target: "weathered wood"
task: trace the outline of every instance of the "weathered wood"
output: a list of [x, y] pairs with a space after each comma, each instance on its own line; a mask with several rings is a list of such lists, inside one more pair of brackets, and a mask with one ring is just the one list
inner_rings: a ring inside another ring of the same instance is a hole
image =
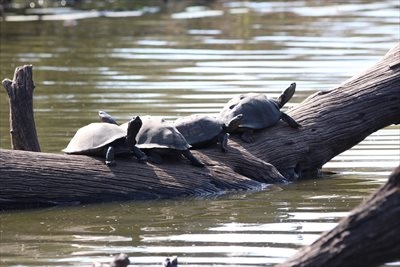
[[400, 218], [400, 165], [394, 171], [385, 185], [383, 186], [356, 208], [333, 229], [323, 234], [319, 239], [309, 246], [303, 248], [285, 263], [277, 265], [277, 267], [312, 267], [316, 266], [333, 267], [363, 267], [376, 266], [393, 261], [400, 260], [400, 230], [399, 226]]
[[255, 135], [256, 141], [250, 144], [244, 143], [235, 135], [229, 140], [229, 153], [222, 153], [216, 147], [194, 151], [195, 156], [205, 162], [206, 168], [196, 168], [184, 162], [166, 163], [161, 165], [141, 164], [134, 161], [118, 160], [118, 166], [111, 169], [105, 166], [99, 160], [84, 156], [74, 156], [6, 150], [0, 150], [0, 162], [1, 179], [0, 204], [1, 208], [32, 202], [43, 204], [78, 202], [82, 203], [126, 199], [142, 199], [189, 195], [235, 189], [247, 189], [261, 186], [260, 183], [278, 183], [284, 181], [282, 174], [289, 179], [301, 178], [317, 174], [322, 165], [333, 157], [358, 143], [371, 133], [386, 126], [400, 122], [400, 45], [396, 44], [379, 62], [363, 73], [352, 78], [333, 90], [317, 93], [287, 112], [303, 125], [300, 129], [292, 129], [282, 122], [271, 128], [259, 131]]
[[[138, 163], [135, 159], [119, 159], [117, 167], [109, 168], [104, 163], [104, 159], [77, 155], [68, 155], [32, 152], [0, 149], [0, 168], [1, 174], [0, 209], [35, 207], [53, 205], [89, 203], [105, 201], [134, 200], [165, 198], [171, 198], [179, 196], [196, 196], [220, 193], [226, 190], [259, 189], [263, 185], [234, 171], [235, 168], [241, 168], [247, 165], [254, 166], [251, 162], [242, 159], [242, 155], [234, 151], [230, 151], [230, 159], [240, 164], [226, 165], [218, 162], [219, 156], [213, 157], [222, 152], [209, 150], [207, 158], [204, 154], [198, 156], [207, 164], [207, 168], [200, 168], [194, 167], [186, 162], [171, 162], [159, 165]], [[258, 162], [257, 168], [248, 173], [258, 179], [265, 179], [264, 182], [275, 183], [284, 181], [278, 172], [273, 173], [274, 168], [262, 162]], [[277, 177], [274, 181], [270, 177]]]
[[40, 151], [40, 148], [37, 136], [34, 118], [33, 107], [33, 92], [35, 88], [32, 75], [32, 65], [26, 65], [21, 67], [17, 67], [15, 71], [13, 80], [5, 79], [1, 82], [9, 95], [10, 117], [11, 148], [19, 150]]

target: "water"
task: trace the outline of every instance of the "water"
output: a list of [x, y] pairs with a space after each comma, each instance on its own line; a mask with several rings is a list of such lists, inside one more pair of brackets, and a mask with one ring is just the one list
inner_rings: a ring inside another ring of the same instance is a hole
[[[103, 4], [88, 1], [78, 6], [79, 10], [54, 8], [31, 11], [29, 16], [9, 16], [1, 22], [0, 73], [2, 78], [12, 78], [15, 66], [32, 63], [35, 84], [34, 101], [35, 119], [42, 151], [59, 153], [80, 126], [97, 120], [97, 109], [105, 110], [123, 122], [135, 114], [149, 114], [172, 119], [194, 113], [216, 113], [229, 98], [240, 92], [263, 92], [275, 98], [294, 80], [297, 84], [297, 92], [286, 108], [294, 106], [316, 91], [330, 89], [379, 60], [399, 39], [398, 1], [365, 1], [339, 2], [293, 1], [277, 2], [209, 1], [206, 5], [189, 1], [171, 1], [165, 5], [158, 1], [111, 2]], [[159, 266], [166, 256], [177, 255], [182, 266], [270, 266], [287, 258], [301, 246], [309, 244], [323, 232], [330, 229], [353, 208], [385, 181], [390, 171], [400, 163], [400, 126], [390, 126], [371, 135], [358, 145], [336, 157], [324, 166], [324, 170], [337, 172], [321, 179], [302, 181], [287, 185], [271, 185], [260, 191], [234, 192], [220, 196], [156, 201], [111, 203], [74, 207], [58, 207], [38, 210], [0, 212], [0, 266], [90, 266], [95, 261], [109, 261], [110, 255], [122, 252], [128, 253], [133, 266]], [[0, 90], [0, 148], [9, 148], [8, 99], [4, 90]]]

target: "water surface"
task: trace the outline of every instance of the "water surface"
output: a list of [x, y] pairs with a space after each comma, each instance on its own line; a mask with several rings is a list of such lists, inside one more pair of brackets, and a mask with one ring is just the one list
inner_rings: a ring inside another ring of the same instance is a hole
[[[42, 151], [60, 153], [78, 128], [97, 119], [99, 108], [112, 114], [121, 122], [136, 114], [149, 114], [171, 119], [195, 113], [216, 114], [228, 99], [241, 92], [263, 92], [274, 98], [292, 82], [297, 82], [297, 92], [286, 108], [294, 106], [316, 91], [331, 89], [379, 60], [399, 39], [399, 1], [342, 1], [341, 2], [301, 1], [267, 2], [261, 1], [211, 1], [206, 5], [189, 1], [170, 1], [166, 6], [157, 1], [112, 2], [101, 5], [97, 2], [86, 2], [75, 8], [29, 10], [28, 16], [7, 15], [1, 23], [0, 72], [2, 78], [12, 78], [15, 67], [32, 63], [35, 83], [34, 104], [36, 124]], [[0, 213], [0, 266], [91, 266], [93, 261], [108, 261], [111, 255], [121, 252], [129, 253], [133, 266], [158, 266], [166, 256], [178, 255], [181, 266], [270, 266], [287, 258], [300, 247], [311, 243], [324, 231], [329, 230], [355, 206], [387, 180], [388, 173], [400, 163], [400, 126], [390, 126], [371, 135], [358, 145], [336, 157], [324, 166], [324, 170], [337, 173], [322, 178], [285, 185], [271, 185], [260, 191], [234, 192], [220, 196], [157, 201], [112, 203], [74, 207], [58, 207], [38, 210], [5, 212]], [[0, 90], [0, 147], [9, 149], [8, 98], [4, 90]]]

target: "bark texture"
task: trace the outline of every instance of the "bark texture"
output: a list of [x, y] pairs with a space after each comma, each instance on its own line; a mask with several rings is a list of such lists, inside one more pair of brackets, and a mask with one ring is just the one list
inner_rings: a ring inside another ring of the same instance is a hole
[[[213, 193], [229, 190], [259, 188], [264, 184], [281, 183], [290, 180], [315, 176], [323, 165], [335, 156], [357, 144], [370, 134], [386, 126], [400, 123], [400, 45], [398, 44], [378, 62], [368, 70], [350, 79], [334, 89], [313, 94], [302, 103], [287, 112], [303, 126], [299, 129], [292, 129], [282, 122], [268, 129], [256, 131], [254, 143], [244, 143], [236, 136], [232, 136], [229, 142], [229, 152], [223, 153], [216, 147], [194, 151], [192, 153], [206, 164], [206, 168], [197, 168], [190, 165], [184, 160], [157, 165], [151, 164], [140, 164], [133, 160], [118, 160], [118, 166], [110, 168], [103, 165], [103, 160], [84, 156], [38, 153], [0, 149], [0, 167], [1, 175], [0, 208], [25, 207], [29, 202], [38, 205], [51, 205], [63, 203], [83, 203], [116, 200], [145, 199]], [[21, 101], [10, 102], [12, 112], [18, 113], [26, 105]], [[10, 114], [14, 124], [18, 125], [27, 123], [25, 117]], [[6, 82], [5, 87], [9, 87], [20, 78], [16, 77], [13, 82]], [[33, 115], [26, 116], [33, 119]]]
[[377, 266], [391, 261], [400, 260], [400, 230], [399, 226], [400, 218], [400, 165], [394, 171], [389, 178], [388, 182], [384, 185], [363, 203], [352, 211], [350, 215], [342, 220], [335, 228], [324, 234], [316, 241], [311, 245], [302, 249], [285, 263], [277, 265], [277, 267], [311, 267], [315, 266], [334, 267], [362, 267]]

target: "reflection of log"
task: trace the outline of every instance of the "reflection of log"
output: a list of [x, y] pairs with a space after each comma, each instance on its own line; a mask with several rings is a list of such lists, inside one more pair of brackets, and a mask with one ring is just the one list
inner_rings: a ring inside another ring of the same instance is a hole
[[19, 206], [34, 202], [43, 205], [47, 204], [77, 202], [84, 203], [108, 200], [141, 199], [187, 195], [233, 189], [246, 189], [261, 185], [257, 182], [275, 183], [284, 181], [281, 173], [288, 177], [304, 177], [316, 174], [322, 165], [338, 154], [353, 146], [375, 131], [391, 124], [400, 122], [400, 48], [399, 44], [381, 60], [366, 72], [347, 81], [337, 88], [330, 91], [316, 93], [288, 112], [293, 117], [302, 124], [302, 128], [295, 131], [282, 122], [273, 127], [256, 133], [256, 141], [250, 144], [244, 143], [236, 136], [230, 140], [228, 153], [224, 154], [215, 148], [203, 149], [193, 152], [208, 166], [202, 169], [191, 166], [186, 162], [174, 163], [166, 163], [161, 165], [141, 164], [126, 160], [120, 160], [118, 166], [111, 169], [103, 165], [101, 161], [89, 157], [15, 151], [0, 149], [1, 175], [0, 208]]
[[286, 262], [277, 266], [281, 267], [291, 267], [289, 266], [304, 267], [320, 266], [329, 267], [344, 267], [348, 266], [355, 267], [362, 267], [375, 266], [392, 261], [400, 260], [400, 230], [399, 226], [400, 218], [400, 165], [392, 174], [389, 178], [388, 182], [383, 186], [362, 204], [351, 212], [349, 216], [345, 218], [332, 230], [324, 234], [315, 242], [309, 246], [302, 249], [295, 255]]

